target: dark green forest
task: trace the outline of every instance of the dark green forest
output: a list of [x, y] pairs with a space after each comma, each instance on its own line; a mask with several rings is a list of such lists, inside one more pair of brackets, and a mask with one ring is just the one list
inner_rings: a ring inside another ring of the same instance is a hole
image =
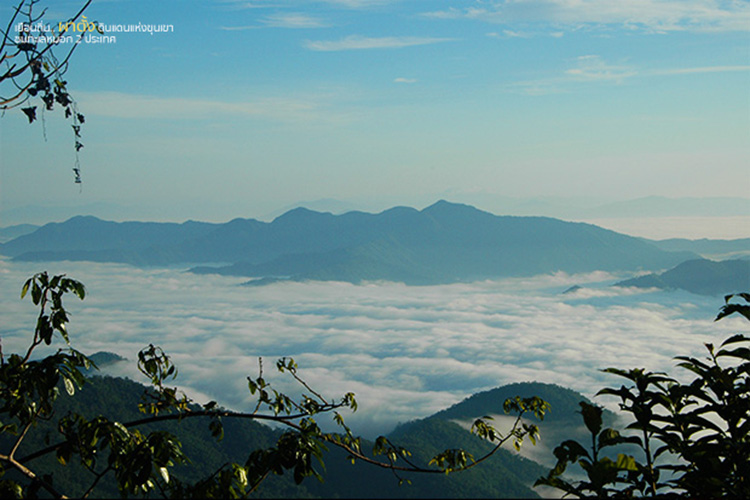
[[[538, 497], [529, 486], [547, 470], [540, 465], [504, 450], [480, 468], [458, 474], [442, 475], [408, 474], [411, 484], [399, 484], [393, 473], [362, 463], [351, 464], [346, 453], [332, 448], [325, 456], [324, 482], [310, 478], [297, 486], [291, 474], [269, 478], [252, 497], [269, 498], [458, 498]], [[195, 419], [145, 425], [140, 431], [167, 430], [180, 438], [184, 453], [191, 458], [191, 463], [175, 467], [172, 475], [182, 478], [208, 477], [224, 464], [243, 461], [252, 450], [274, 446], [282, 431], [251, 421], [224, 420], [224, 439], [217, 440], [205, 423]], [[128, 379], [94, 375], [88, 378], [83, 387], [73, 397], [63, 393], [56, 403], [55, 416], [77, 413], [90, 418], [100, 415], [123, 422], [139, 420], [144, 415], [137, 409], [146, 386]], [[450, 417], [437, 414], [428, 418], [403, 424], [393, 431], [388, 437], [411, 451], [415, 461], [425, 462], [443, 450], [442, 443], [452, 443], [478, 456], [489, 451], [491, 446], [452, 421]], [[34, 468], [53, 475], [56, 487], [74, 497], [82, 495], [90, 485], [89, 473], [74, 461], [62, 467], [53, 453], [32, 461]], [[18, 452], [23, 457], [61, 439], [53, 421], [41, 423], [24, 441]], [[120, 493], [111, 476], [102, 480], [95, 491], [97, 497], [120, 498]], [[556, 406], [549, 415], [567, 412], [567, 419], [574, 419], [578, 399], [572, 397], [573, 404]], [[553, 397], [559, 387], [544, 384], [529, 384], [528, 388]], [[493, 400], [484, 406], [483, 412], [502, 411], [502, 401]], [[0, 448], [5, 449], [14, 442], [12, 436], [4, 434], [0, 440]], [[373, 443], [366, 441], [361, 446], [366, 450], [372, 449]], [[4, 478], [19, 478], [9, 471]], [[465, 414], [481, 407], [474, 405]]]

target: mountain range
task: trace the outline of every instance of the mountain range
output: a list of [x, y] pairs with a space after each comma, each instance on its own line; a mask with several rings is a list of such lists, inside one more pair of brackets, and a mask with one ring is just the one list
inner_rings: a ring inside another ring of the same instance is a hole
[[[488, 415], [501, 415], [504, 398], [538, 396], [553, 405], [547, 419], [533, 422], [539, 424], [542, 440], [535, 446], [525, 441], [522, 451], [528, 449], [541, 460], [537, 462], [503, 449], [482, 465], [470, 471], [452, 474], [409, 474], [405, 476], [412, 484], [400, 485], [392, 472], [358, 462], [352, 465], [344, 452], [332, 446], [325, 456], [324, 483], [309, 479], [296, 486], [291, 475], [271, 476], [262, 486], [258, 496], [272, 498], [534, 498], [539, 494], [530, 487], [538, 477], [545, 474], [555, 461], [551, 449], [564, 440], [584, 436], [585, 432], [580, 415], [578, 401], [589, 401], [580, 394], [557, 385], [537, 383], [516, 383], [474, 395], [442, 412], [400, 425], [387, 436], [390, 441], [411, 451], [414, 463], [427, 463], [431, 457], [449, 447], [462, 448], [478, 457], [490, 450], [492, 446], [468, 431], [462, 420], [470, 421]], [[176, 467], [171, 474], [185, 478], [207, 477], [223, 464], [234, 461], [243, 463], [253, 449], [273, 446], [282, 431], [246, 420], [223, 419], [225, 438], [219, 442], [211, 436], [207, 423], [196, 418], [147, 425], [142, 431], [166, 430], [178, 436], [187, 455], [192, 458], [191, 464]], [[74, 397], [68, 397], [64, 390], [56, 403], [57, 414], [78, 413], [90, 419], [99, 414], [123, 422], [143, 418], [137, 408], [146, 387], [130, 380], [97, 375], [92, 377]], [[54, 485], [72, 495], [80, 496], [90, 481], [90, 474], [74, 461], [61, 468], [53, 454], [34, 461], [34, 470], [54, 474]], [[19, 451], [22, 456], [57, 440], [57, 431], [51, 422], [44, 422], [29, 433]], [[98, 498], [119, 498], [111, 473], [101, 481], [94, 493]], [[93, 355], [104, 367], [109, 363], [125, 361], [118, 356], [106, 353]], [[363, 439], [362, 448], [368, 453], [374, 443]], [[502, 422], [496, 420], [494, 424], [500, 431]], [[607, 412], [609, 421], [615, 416]], [[6, 477], [15, 477], [11, 470]]]
[[250, 219], [236, 219], [223, 224], [189, 221], [184, 223], [112, 222], [81, 215], [62, 223], [52, 223], [0, 245], [0, 253], [22, 261], [52, 261], [63, 260], [117, 262], [143, 266], [205, 264], [191, 270], [197, 273], [210, 273], [271, 279], [360, 281], [371, 280], [400, 281], [409, 284], [430, 284], [460, 282], [514, 276], [524, 276], [561, 271], [572, 273], [600, 270], [661, 270], [698, 256], [692, 252], [663, 250], [648, 242], [589, 224], [568, 222], [546, 217], [497, 216], [470, 206], [440, 201], [420, 211], [406, 207], [396, 207], [377, 214], [358, 212], [335, 215], [299, 208], [291, 210], [268, 223]]

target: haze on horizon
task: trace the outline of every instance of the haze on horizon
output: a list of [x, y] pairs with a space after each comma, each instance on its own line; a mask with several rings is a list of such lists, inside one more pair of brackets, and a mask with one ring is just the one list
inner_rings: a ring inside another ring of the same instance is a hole
[[[72, 183], [72, 133], [59, 112], [45, 114], [46, 140], [40, 123], [29, 125], [20, 111], [7, 112], [0, 122], [0, 226], [89, 213], [117, 220], [229, 220], [235, 217], [260, 217], [302, 202], [330, 198], [373, 212], [397, 205], [423, 207], [443, 198], [499, 213], [510, 198], [530, 203], [525, 209], [569, 219], [565, 204], [589, 207], [650, 197], [696, 200], [723, 197], [748, 200], [750, 189], [750, 116], [747, 90], [750, 86], [750, 3], [712, 0], [646, 0], [641, 2], [540, 0], [477, 2], [393, 0], [239, 0], [136, 2], [94, 0], [86, 15], [105, 24], [173, 24], [173, 33], [120, 33], [113, 44], [81, 44], [65, 77], [87, 120], [83, 131], [83, 190]], [[641, 236], [748, 237], [748, 213], [730, 210], [724, 214], [688, 213], [661, 214], [662, 219], [586, 217], [608, 221], [603, 226]], [[68, 1], [49, 3], [48, 21], [65, 20], [82, 2]], [[30, 215], [41, 206], [46, 216], [32, 221]], [[11, 5], [3, 5], [0, 18], [8, 17]]]

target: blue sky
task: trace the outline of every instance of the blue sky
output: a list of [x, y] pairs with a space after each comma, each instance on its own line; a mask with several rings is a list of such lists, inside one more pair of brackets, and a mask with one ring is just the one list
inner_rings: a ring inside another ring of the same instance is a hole
[[[571, 0], [439, 1], [417, 0], [93, 1], [86, 18], [105, 24], [170, 24], [175, 29], [168, 33], [117, 33], [115, 43], [80, 44], [66, 79], [86, 118], [81, 156], [84, 182], [82, 192], [72, 181], [73, 153], [69, 126], [58, 113], [45, 114], [47, 141], [39, 125], [29, 126], [20, 110], [2, 116], [0, 205], [5, 213], [30, 205], [93, 207], [97, 204], [121, 207], [120, 219], [215, 220], [259, 216], [295, 202], [328, 198], [366, 206], [411, 205], [421, 207], [443, 197], [468, 202], [496, 197], [567, 197], [614, 201], [650, 196], [685, 197], [747, 196], [750, 191], [750, 7], [749, 1]], [[47, 2], [49, 21], [66, 20], [83, 2]], [[3, 20], [11, 13], [6, 5], [0, 12]]]

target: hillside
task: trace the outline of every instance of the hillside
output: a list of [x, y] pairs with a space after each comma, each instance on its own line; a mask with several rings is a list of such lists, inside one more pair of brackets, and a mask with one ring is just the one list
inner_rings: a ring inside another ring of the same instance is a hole
[[[189, 222], [181, 224], [102, 221], [92, 217], [77, 217], [60, 224], [48, 224], [31, 233], [0, 245], [0, 253], [23, 261], [82, 260], [149, 265], [197, 263], [210, 264], [192, 268], [195, 273], [211, 273], [258, 278], [281, 278], [297, 280], [334, 280], [352, 282], [371, 280], [389, 280], [418, 285], [459, 282], [514, 276], [526, 276], [561, 271], [572, 273], [592, 271], [645, 270], [663, 269], [696, 256], [689, 252], [670, 252], [662, 250], [647, 242], [588, 224], [567, 222], [551, 218], [497, 216], [469, 206], [440, 201], [420, 211], [405, 207], [396, 207], [377, 214], [358, 212], [335, 215], [296, 208], [268, 223], [247, 219], [236, 219], [224, 224]], [[217, 261], [233, 264], [216, 267]]]
[[750, 260], [729, 260], [717, 262], [705, 259], [698, 259], [685, 262], [661, 274], [650, 274], [616, 283], [615, 286], [630, 287], [672, 289], [680, 289], [703, 295], [721, 295], [745, 291], [750, 289]]
[[[534, 462], [507, 451], [502, 451], [485, 464], [469, 472], [457, 474], [414, 474], [407, 476], [414, 484], [400, 486], [391, 472], [363, 464], [350, 464], [343, 452], [334, 449], [327, 453], [323, 484], [311, 478], [296, 486], [289, 475], [270, 478], [259, 492], [260, 497], [305, 498], [311, 497], [334, 498], [465, 498], [536, 497], [536, 493], [528, 487], [547, 470]], [[271, 445], [276, 440], [277, 430], [252, 422], [223, 419], [226, 439], [218, 442], [211, 437], [207, 424], [196, 419], [188, 419], [178, 422], [169, 422], [158, 428], [180, 435], [185, 452], [195, 460], [191, 465], [178, 467], [173, 474], [186, 479], [204, 477], [226, 462], [234, 461], [244, 462], [250, 450]], [[472, 403], [469, 408], [465, 402], [430, 417], [402, 425], [389, 435], [389, 439], [412, 450], [414, 459], [425, 461], [446, 447], [464, 448], [478, 457], [489, 449], [489, 445], [452, 421], [456, 411], [487, 413], [494, 412], [494, 405], [476, 404], [478, 400], [485, 400], [486, 396], [476, 395], [468, 399]], [[127, 379], [95, 376], [73, 397], [61, 396], [57, 409], [58, 416], [71, 411], [90, 416], [100, 414], [125, 421], [142, 417], [136, 407], [145, 387]], [[582, 396], [566, 389], [548, 384], [515, 384], [494, 390], [504, 394], [523, 394], [539, 390], [543, 396], [555, 401], [552, 406], [561, 414], [573, 415]], [[84, 485], [80, 478], [87, 473], [74, 463], [61, 468], [52, 455], [34, 461], [35, 468], [54, 473], [55, 484], [61, 489], [76, 495], [82, 495]], [[18, 453], [22, 456], [55, 441], [56, 432], [45, 422], [28, 435]], [[96, 496], [114, 498], [119, 496], [109, 476], [97, 486]], [[372, 443], [363, 442], [363, 450], [371, 449]], [[490, 392], [492, 401], [500, 393]], [[109, 360], [110, 356], [106, 355], [99, 358]]]

